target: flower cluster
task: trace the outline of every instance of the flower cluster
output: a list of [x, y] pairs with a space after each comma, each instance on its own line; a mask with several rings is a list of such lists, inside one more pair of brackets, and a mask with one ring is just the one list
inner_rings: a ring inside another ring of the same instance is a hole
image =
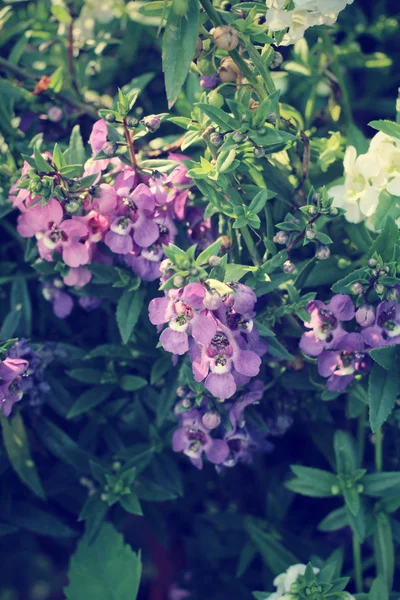
[[[163, 246], [173, 241], [177, 232], [175, 221], [186, 219], [186, 206], [191, 180], [186, 177], [186, 169], [180, 161], [181, 157], [177, 155], [169, 155], [178, 165], [169, 175], [153, 171], [150, 177], [126, 165], [117, 158], [91, 159], [86, 163], [83, 178], [92, 177], [95, 184], [85, 189], [79, 189], [79, 180], [71, 180], [65, 184], [70, 186], [63, 199], [51, 197], [43, 204], [43, 185], [38, 174], [26, 161], [20, 179], [11, 191], [11, 201], [22, 213], [18, 218], [18, 232], [25, 238], [36, 237], [38, 250], [41, 258], [46, 261], [58, 260], [65, 264], [63, 280], [66, 286], [84, 287], [91, 279], [92, 275], [88, 267], [91, 263], [112, 264], [126, 264], [142, 279], [148, 281], [161, 277], [159, 266], [164, 257]], [[107, 141], [107, 123], [100, 119], [94, 126], [89, 141], [94, 155], [100, 152], [106, 153], [108, 145], [112, 143]], [[54, 174], [45, 185], [62, 187], [65, 179], [52, 162], [51, 156], [46, 157]], [[202, 221], [196, 213], [192, 227], [199, 229]]]
[[372, 230], [380, 228], [376, 226], [376, 212], [382, 191], [386, 191], [394, 196], [400, 196], [400, 141], [379, 131], [372, 139], [367, 152], [358, 156], [355, 147], [349, 146], [346, 151], [344, 159], [344, 169], [345, 179], [342, 185], [333, 186], [329, 191], [330, 195], [334, 198], [333, 205], [346, 211], [344, 216], [349, 222], [356, 223], [365, 221], [366, 226]]
[[8, 417], [12, 410], [14, 404], [22, 399], [23, 395], [22, 376], [27, 372], [29, 365], [27, 360], [17, 357], [7, 356], [0, 364], [0, 408], [3, 416]]
[[[298, 588], [304, 587], [307, 568], [306, 564], [296, 564], [291, 566], [283, 573], [282, 573], [275, 578], [273, 583], [277, 590], [271, 594], [267, 596], [268, 600], [296, 600], [304, 597]], [[332, 598], [341, 598], [341, 600], [355, 600], [351, 594], [347, 592], [338, 592], [337, 594], [333, 593]], [[313, 567], [312, 570], [315, 576], [320, 573], [320, 569]], [[306, 590], [307, 596], [312, 594], [311, 590]], [[317, 591], [319, 586], [316, 583]], [[328, 584], [331, 589], [332, 585]], [[322, 593], [320, 589], [318, 593]]]
[[[266, 0], [266, 4], [268, 8], [266, 19], [266, 24], [272, 32], [277, 32], [286, 31], [280, 45], [289, 45], [294, 43], [304, 37], [304, 33], [309, 28], [318, 25], [332, 25], [336, 22], [339, 12], [343, 10], [347, 5], [352, 3], [354, 0], [294, 0], [290, 4], [286, 0]], [[287, 8], [288, 3], [294, 7]]]
[[245, 285], [233, 282], [227, 285], [228, 294], [222, 296], [214, 289], [205, 283], [189, 283], [183, 288], [167, 290], [164, 298], [156, 298], [151, 301], [149, 307], [149, 317], [152, 324], [159, 326], [168, 325], [161, 333], [160, 342], [165, 350], [176, 355], [189, 353], [195, 382], [205, 381], [205, 388], [214, 396], [221, 399], [230, 398], [236, 391], [237, 386], [246, 385], [252, 377], [258, 375], [261, 363], [261, 358], [267, 350], [267, 346], [260, 338], [253, 321], [256, 297], [252, 289]]
[[204, 456], [212, 463], [221, 467], [233, 467], [239, 462], [248, 463], [252, 461], [253, 454], [257, 451], [266, 451], [273, 446], [265, 440], [265, 432], [256, 431], [246, 425], [244, 413], [246, 407], [260, 402], [263, 396], [263, 381], [255, 380], [249, 385], [249, 391], [243, 394], [234, 402], [230, 402], [219, 406], [217, 411], [212, 399], [204, 396], [199, 406], [193, 407], [194, 394], [190, 391], [176, 406], [175, 413], [178, 417], [179, 427], [174, 433], [172, 442], [174, 451], [183, 453], [190, 458], [193, 465], [201, 470]]
[[[328, 304], [315, 300], [308, 303], [307, 309], [312, 319], [304, 324], [309, 330], [302, 335], [300, 342], [300, 349], [306, 354], [317, 358], [319, 375], [327, 378], [327, 388], [333, 392], [341, 392], [351, 383], [356, 375], [368, 372], [371, 366], [371, 361], [368, 353], [371, 347], [377, 347], [376, 343], [371, 344], [367, 333], [370, 328], [366, 327], [376, 320], [372, 308], [368, 306], [361, 306], [357, 311], [350, 297], [343, 294], [336, 294]], [[342, 323], [348, 323], [354, 319], [362, 331], [356, 332], [347, 332]]]

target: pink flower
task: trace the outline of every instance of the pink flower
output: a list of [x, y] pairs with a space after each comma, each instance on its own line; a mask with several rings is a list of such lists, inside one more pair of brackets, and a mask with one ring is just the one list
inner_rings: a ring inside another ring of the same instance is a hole
[[28, 361], [17, 358], [10, 358], [8, 357], [0, 363], [0, 405], [3, 416], [7, 417], [10, 415], [13, 405], [22, 399], [23, 393], [19, 385], [19, 381], [22, 375], [27, 369], [29, 365]]
[[107, 141], [107, 137], [108, 131], [107, 124], [105, 120], [101, 119], [96, 122], [93, 127], [91, 134], [89, 138], [89, 144], [91, 145], [93, 154], [96, 154], [101, 151], [104, 145]]

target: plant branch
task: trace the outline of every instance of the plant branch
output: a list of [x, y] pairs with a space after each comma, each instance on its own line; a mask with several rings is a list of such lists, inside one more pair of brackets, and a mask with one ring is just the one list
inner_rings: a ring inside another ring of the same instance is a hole
[[261, 263], [261, 260], [247, 225], [240, 228], [240, 231], [244, 240], [250, 255], [252, 259], [255, 266], [259, 267]]
[[350, 99], [343, 75], [342, 67], [339, 62], [335, 46], [332, 40], [330, 32], [322, 31], [321, 33], [327, 54], [331, 57], [332, 61], [331, 69], [336, 79], [340, 89], [343, 112], [344, 118], [347, 125], [351, 125], [353, 123], [353, 119]]
[[138, 168], [134, 147], [134, 141], [129, 131], [126, 120], [126, 116], [123, 119], [123, 127], [126, 140], [128, 148], [131, 164], [132, 164], [133, 168], [137, 170]]
[[363, 585], [362, 568], [361, 545], [357, 536], [353, 531], [353, 559], [355, 575], [355, 578], [357, 593], [363, 593]]
[[68, 64], [68, 69], [71, 81], [72, 86], [79, 95], [80, 95], [79, 89], [77, 84], [74, 64], [73, 47], [73, 33], [74, 21], [71, 15], [71, 20], [68, 26], [67, 50]]

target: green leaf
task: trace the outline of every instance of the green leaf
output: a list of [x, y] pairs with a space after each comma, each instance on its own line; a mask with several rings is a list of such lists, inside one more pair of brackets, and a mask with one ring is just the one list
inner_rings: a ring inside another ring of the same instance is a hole
[[171, 368], [172, 363], [170, 355], [165, 355], [167, 356], [162, 356], [158, 359], [153, 364], [151, 369], [150, 380], [151, 385], [153, 385], [159, 381]]
[[338, 281], [331, 288], [334, 293], [349, 293], [350, 288], [353, 283], [358, 281], [364, 278], [366, 272], [365, 268], [361, 268], [354, 271]]
[[100, 384], [104, 373], [99, 370], [93, 369], [77, 368], [79, 369], [74, 369], [67, 371], [68, 376], [80, 382], [88, 384]]
[[298, 563], [297, 558], [280, 543], [272, 534], [268, 533], [259, 527], [254, 519], [246, 519], [245, 523], [245, 527], [262, 556], [265, 563], [275, 576], [287, 570], [288, 566]]
[[395, 368], [397, 358], [398, 360], [397, 346], [389, 346], [382, 348], [375, 348], [370, 351], [370, 355], [376, 363], [377, 362], [383, 369], [390, 370]]
[[130, 493], [132, 494], [122, 496], [120, 502], [121, 506], [129, 513], [137, 515], [142, 516], [143, 514], [139, 499], [135, 493]]
[[291, 465], [291, 469], [296, 477], [285, 484], [288, 489], [305, 496], [322, 498], [332, 496], [332, 487], [337, 485], [337, 480], [334, 474], [323, 470], [295, 465]]
[[165, 77], [165, 85], [168, 102], [168, 107], [171, 108], [175, 103], [187, 76], [195, 51], [199, 25], [199, 4], [197, 0], [188, 0], [188, 4], [186, 14], [182, 15], [178, 15], [172, 8], [169, 12], [164, 33], [162, 47], [162, 58], [163, 70]]
[[343, 475], [351, 475], [358, 467], [358, 458], [354, 441], [351, 435], [344, 431], [339, 430], [335, 432], [334, 439], [334, 447], [337, 473]]
[[72, 130], [69, 143], [68, 154], [68, 164], [77, 164], [75, 163], [83, 164], [86, 160], [85, 150], [81, 134], [79, 125], [75, 125]]
[[321, 531], [334, 531], [342, 529], [348, 525], [347, 513], [344, 507], [335, 510], [328, 514], [318, 525], [318, 529]]
[[32, 309], [30, 296], [26, 280], [23, 278], [18, 278], [13, 282], [11, 292], [11, 306], [16, 310], [20, 312], [20, 317], [16, 331], [17, 335], [28, 337], [30, 337], [32, 328]]
[[381, 367], [379, 364], [375, 363], [372, 368], [369, 378], [368, 392], [369, 398], [369, 412], [371, 429], [374, 432], [386, 421], [392, 410], [400, 390], [400, 374], [397, 368], [389, 371]]
[[96, 538], [90, 545], [87, 534], [79, 543], [77, 549], [70, 562], [68, 587], [64, 589], [67, 600], [81, 600], [85, 599], [108, 600], [136, 600], [139, 588], [142, 568], [140, 553], [133, 552], [129, 545], [125, 545], [122, 535], [115, 530], [111, 524], [105, 523]]
[[153, 481], [141, 477], [136, 484], [135, 489], [139, 498], [144, 500], [153, 502], [162, 501], [173, 500], [177, 498], [177, 493], [168, 488], [164, 487]]
[[392, 589], [395, 565], [395, 561], [394, 546], [391, 525], [389, 517], [383, 513], [377, 513], [374, 535], [374, 550], [377, 569], [377, 573], [385, 582], [389, 590]]
[[10, 523], [37, 534], [59, 538], [68, 538], [76, 536], [76, 532], [52, 514], [28, 502], [19, 502], [14, 504], [12, 510], [7, 519]]
[[120, 387], [125, 391], [136, 391], [148, 385], [147, 380], [141, 377], [133, 375], [123, 375], [120, 381]]
[[22, 481], [38, 496], [44, 500], [45, 494], [33, 461], [31, 456], [29, 443], [24, 424], [20, 413], [16, 413], [13, 417], [6, 418], [0, 415], [0, 419], [2, 428], [4, 445], [11, 464], [14, 470]]
[[72, 406], [67, 415], [67, 419], [71, 419], [87, 412], [96, 406], [97, 406], [106, 400], [111, 394], [115, 388], [115, 386], [110, 384], [108, 385], [102, 385], [91, 388], [80, 395]]
[[391, 262], [393, 254], [393, 249], [399, 242], [399, 229], [392, 217], [386, 217], [385, 224], [383, 229], [371, 246], [368, 256], [371, 257], [376, 253], [381, 256], [384, 262]]
[[22, 316], [21, 305], [15, 309], [10, 311], [4, 319], [0, 331], [0, 339], [3, 340], [11, 338], [16, 332], [20, 322]]
[[202, 265], [207, 263], [211, 256], [216, 256], [219, 252], [222, 244], [222, 240], [218, 240], [214, 242], [203, 251], [200, 253], [196, 260], [196, 265]]
[[130, 291], [128, 290], [123, 293], [118, 302], [116, 313], [116, 318], [121, 337], [123, 344], [127, 344], [138, 321], [144, 302], [144, 291], [142, 290]]
[[196, 103], [195, 107], [199, 109], [203, 112], [217, 125], [218, 125], [222, 132], [238, 128], [239, 124], [236, 120], [227, 113], [220, 108], [214, 106], [209, 104], [201, 103]]
[[391, 194], [386, 190], [382, 190], [379, 196], [379, 200], [375, 215], [375, 221], [374, 225], [376, 230], [381, 230], [384, 226], [387, 218], [390, 217], [394, 220], [397, 220], [400, 216], [400, 197], [395, 196]]
[[268, 191], [265, 189], [257, 193], [256, 195], [251, 202], [249, 206], [249, 211], [250, 211], [255, 214], [258, 214], [264, 207], [269, 197]]
[[51, 76], [49, 87], [51, 89], [56, 93], [60, 92], [62, 88], [63, 84], [64, 74], [64, 68], [61, 64], [54, 72]]
[[397, 496], [400, 492], [400, 472], [381, 472], [379, 473], [373, 473], [365, 475], [362, 479], [361, 482], [364, 488], [363, 493], [369, 496], [375, 497], [388, 496]]
[[400, 139], [400, 124], [389, 120], [374, 120], [368, 123], [369, 126], [382, 132], [389, 136], [394, 137]]
[[68, 10], [65, 6], [61, 5], [51, 5], [51, 12], [56, 18], [56, 19], [62, 23], [68, 24], [72, 22], [72, 18]]
[[278, 340], [274, 337], [270, 337], [268, 340], [268, 353], [280, 359], [290, 361], [294, 361], [294, 358]]
[[34, 150], [34, 155], [36, 166], [38, 170], [38, 171], [46, 173], [51, 172], [52, 170], [49, 164], [41, 154], [36, 146], [35, 146], [33, 150]]

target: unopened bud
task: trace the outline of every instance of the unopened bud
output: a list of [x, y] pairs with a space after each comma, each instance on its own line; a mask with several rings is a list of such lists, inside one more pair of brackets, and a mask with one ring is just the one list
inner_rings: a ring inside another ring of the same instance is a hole
[[265, 156], [265, 151], [263, 147], [259, 146], [255, 146], [254, 149], [254, 156], [257, 158], [261, 158]]
[[65, 204], [66, 211], [71, 214], [76, 212], [78, 211], [80, 207], [80, 203], [77, 201], [71, 200], [71, 201]]
[[219, 71], [219, 77], [222, 82], [234, 82], [240, 74], [240, 70], [232, 58], [226, 57], [221, 61]]
[[175, 14], [179, 16], [183, 16], [187, 14], [188, 8], [188, 0], [173, 0], [172, 5], [172, 9]]
[[387, 295], [387, 299], [391, 301], [398, 301], [399, 297], [400, 294], [398, 289], [394, 288], [392, 288], [388, 290]]
[[172, 261], [169, 259], [165, 259], [160, 263], [159, 268], [162, 274], [164, 274], [168, 272], [168, 271], [172, 269], [173, 265]]
[[230, 25], [223, 25], [215, 28], [213, 35], [214, 42], [217, 48], [228, 51], [229, 52], [235, 49], [238, 45], [239, 41], [239, 37], [238, 32], [235, 28]]
[[377, 263], [377, 260], [375, 258], [371, 258], [368, 260], [368, 264], [370, 268], [372, 268], [376, 267]]
[[271, 62], [270, 67], [271, 69], [275, 69], [279, 67], [282, 63], [283, 61], [283, 57], [281, 53], [277, 51], [275, 51], [274, 56]]
[[350, 286], [350, 290], [352, 294], [356, 295], [360, 295], [362, 294], [364, 290], [363, 285], [359, 282], [355, 282]]
[[363, 327], [368, 327], [374, 323], [375, 319], [375, 313], [374, 308], [370, 305], [364, 305], [359, 308], [355, 313], [355, 317], [358, 324]]
[[221, 418], [219, 414], [215, 411], [207, 411], [202, 417], [202, 422], [205, 427], [210, 430], [214, 429], [219, 426], [221, 422]]
[[289, 260], [287, 260], [283, 265], [283, 271], [286, 273], [291, 273], [295, 271], [295, 266], [293, 262]]
[[203, 300], [203, 304], [206, 309], [211, 310], [216, 310], [221, 306], [222, 300], [222, 299], [219, 293], [215, 290], [207, 290], [207, 291]]
[[184, 398], [182, 401], [182, 407], [186, 409], [187, 409], [191, 408], [192, 404], [192, 401], [188, 398]]
[[128, 127], [129, 128], [135, 128], [138, 124], [138, 119], [134, 117], [127, 117], [126, 120], [126, 124]]
[[159, 129], [161, 123], [160, 118], [156, 115], [150, 115], [146, 117], [144, 117], [141, 121], [150, 132], [153, 133]]
[[383, 294], [385, 290], [385, 286], [382, 284], [377, 282], [374, 286], [375, 291], [378, 295], [382, 295]]
[[277, 120], [276, 115], [272, 112], [270, 113], [269, 113], [266, 119], [267, 122], [273, 125], [275, 125]]
[[212, 267], [218, 267], [221, 261], [220, 257], [213, 255], [208, 260], [208, 264]]
[[110, 113], [106, 115], [105, 120], [109, 123], [114, 123], [116, 120], [116, 118], [114, 114], [112, 113]]
[[334, 484], [331, 488], [331, 491], [332, 495], [338, 495], [340, 494], [340, 490], [339, 486], [335, 485]]
[[330, 217], [334, 217], [338, 216], [339, 212], [338, 208], [333, 206], [330, 208], [329, 215]]
[[181, 398], [183, 398], [186, 396], [187, 392], [187, 388], [184, 386], [179, 386], [176, 391], [177, 396]]
[[315, 229], [311, 227], [309, 227], [306, 231], [306, 237], [308, 240], [312, 240], [316, 238], [317, 233]]
[[210, 142], [215, 146], [219, 146], [223, 143], [224, 139], [224, 137], [222, 134], [215, 132], [210, 135]]
[[105, 154], [110, 157], [114, 156], [117, 151], [118, 147], [116, 143], [117, 142], [111, 141], [113, 142], [106, 142], [102, 149]]
[[56, 106], [54, 106], [49, 109], [48, 114], [48, 118], [53, 122], [58, 122], [62, 119], [63, 115], [63, 113], [62, 109]]
[[217, 239], [221, 240], [221, 252], [225, 252], [225, 253], [231, 250], [232, 246], [232, 241], [230, 237], [226, 235], [222, 235], [224, 236], [221, 236]]
[[173, 282], [174, 286], [179, 288], [183, 286], [185, 280], [184, 279], [182, 276], [175, 276], [173, 280]]
[[331, 253], [329, 248], [327, 246], [323, 245], [318, 248], [315, 254], [316, 258], [317, 258], [320, 260], [325, 260], [329, 258]]
[[279, 231], [274, 237], [274, 241], [279, 244], [284, 245], [286, 244], [289, 238], [289, 234], [285, 231]]
[[246, 134], [239, 130], [237, 130], [232, 134], [232, 138], [236, 143], [240, 143], [241, 142], [246, 138]]

